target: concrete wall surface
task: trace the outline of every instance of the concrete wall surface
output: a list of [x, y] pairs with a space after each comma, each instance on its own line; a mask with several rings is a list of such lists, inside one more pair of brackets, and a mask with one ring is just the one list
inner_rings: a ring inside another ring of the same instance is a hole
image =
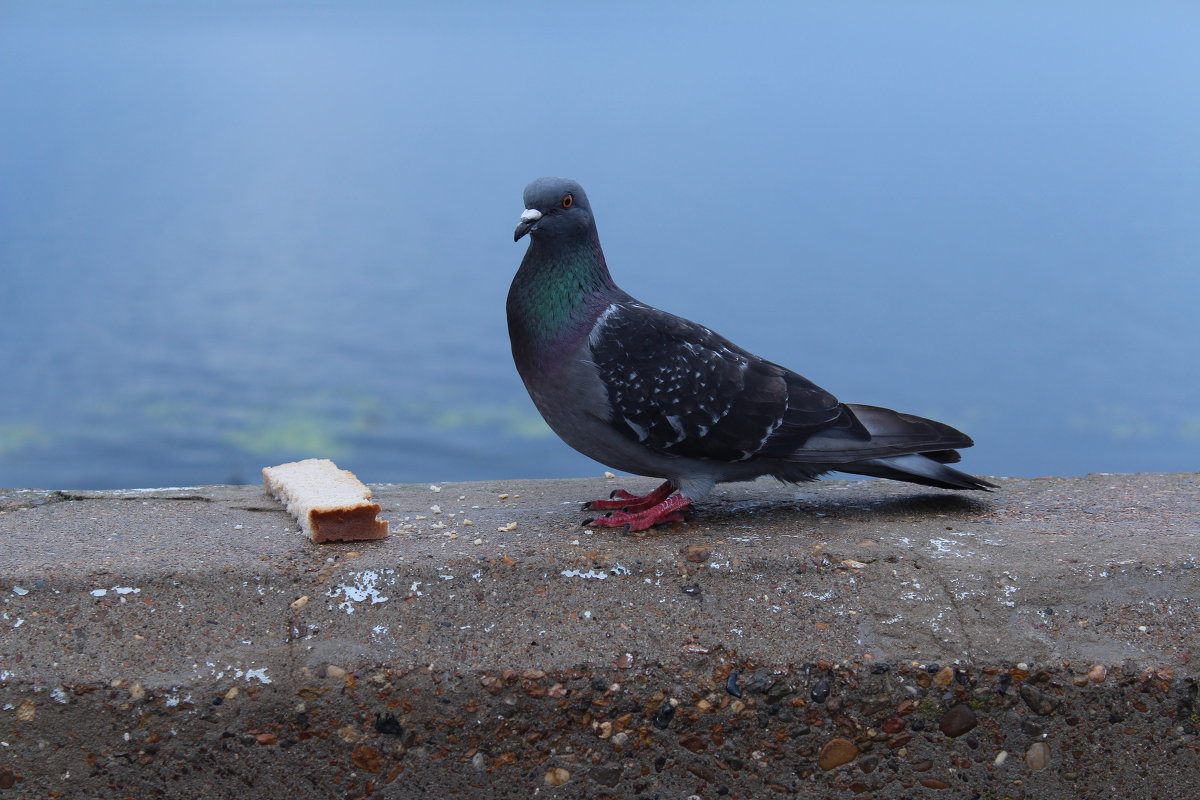
[[120, 492], [0, 491], [0, 798], [679, 798], [1200, 798], [1200, 724], [1196, 659], [1200, 657], [1200, 479], [1197, 474], [1097, 475], [1078, 478], [1000, 479], [997, 492], [958, 494], [877, 481], [784, 486], [767, 481], [723, 486], [687, 522], [641, 536], [580, 528], [582, 501], [655, 485], [640, 479], [374, 486], [394, 533], [383, 541], [315, 546], [261, 488], [228, 486]]

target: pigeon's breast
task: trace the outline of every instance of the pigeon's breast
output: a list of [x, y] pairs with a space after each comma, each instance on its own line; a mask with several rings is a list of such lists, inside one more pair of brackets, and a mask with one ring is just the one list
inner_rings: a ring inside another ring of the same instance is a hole
[[559, 368], [535, 381], [526, 381], [531, 398], [552, 430], [572, 448], [614, 469], [631, 473], [664, 477], [673, 472], [671, 467], [678, 459], [652, 452], [628, 438], [612, 425], [612, 412], [606, 387], [600, 379], [592, 362], [591, 348], [585, 340], [574, 355], [559, 362]]

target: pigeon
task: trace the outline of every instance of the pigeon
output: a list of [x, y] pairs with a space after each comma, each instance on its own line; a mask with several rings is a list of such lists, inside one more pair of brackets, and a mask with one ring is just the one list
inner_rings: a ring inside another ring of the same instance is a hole
[[533, 181], [524, 190], [524, 206], [513, 241], [530, 236], [528, 248], [510, 287], [506, 307], [512, 354], [523, 383], [550, 428], [572, 448], [616, 470], [664, 479], [660, 487], [642, 496], [618, 489], [610, 497], [584, 504], [585, 510], [604, 512], [582, 524], [639, 532], [663, 523], [683, 521], [682, 510], [705, 498], [715, 484], [769, 475], [788, 483], [807, 482], [833, 470], [949, 489], [986, 490], [996, 485], [946, 466], [959, 460], [957, 450], [974, 444], [968, 436], [946, 424], [880, 407], [845, 403], [795, 372], [750, 353], [706, 327], [642, 303], [617, 286], [606, 264], [591, 207], [583, 188], [571, 179], [547, 177]]

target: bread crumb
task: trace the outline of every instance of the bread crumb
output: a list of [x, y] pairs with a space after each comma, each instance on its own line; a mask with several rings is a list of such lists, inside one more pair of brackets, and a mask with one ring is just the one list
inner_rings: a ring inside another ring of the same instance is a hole
[[498, 532], [509, 532], [517, 530], [518, 526], [516, 522], [509, 522], [507, 525], [501, 526], [497, 528]]

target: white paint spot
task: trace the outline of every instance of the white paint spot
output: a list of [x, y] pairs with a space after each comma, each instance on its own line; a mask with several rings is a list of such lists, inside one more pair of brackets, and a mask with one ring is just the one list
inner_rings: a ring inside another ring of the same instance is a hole
[[259, 680], [261, 684], [270, 684], [274, 682], [267, 676], [265, 667], [248, 670], [243, 675], [248, 682], [251, 678]]
[[593, 569], [589, 569], [586, 573], [579, 570], [562, 570], [561, 575], [565, 577], [579, 577], [589, 579], [595, 579], [602, 580], [608, 578], [608, 573], [606, 572]]
[[108, 590], [103, 588], [99, 589], [91, 590], [90, 595], [97, 597], [102, 597], [107, 595]]
[[944, 553], [952, 555], [957, 558], [964, 558], [971, 554], [962, 552], [958, 549], [962, 545], [953, 539], [941, 538], [930, 539], [930, 544], [936, 550], [935, 555]]
[[361, 603], [368, 600], [373, 604], [381, 603], [387, 601], [389, 597], [382, 595], [378, 585], [381, 579], [379, 574], [371, 570], [356, 573], [351, 573], [347, 576], [354, 582], [341, 584], [332, 588], [327, 592], [327, 596], [332, 597], [342, 596], [346, 599], [338, 606], [348, 614], [353, 613], [356, 603]]

